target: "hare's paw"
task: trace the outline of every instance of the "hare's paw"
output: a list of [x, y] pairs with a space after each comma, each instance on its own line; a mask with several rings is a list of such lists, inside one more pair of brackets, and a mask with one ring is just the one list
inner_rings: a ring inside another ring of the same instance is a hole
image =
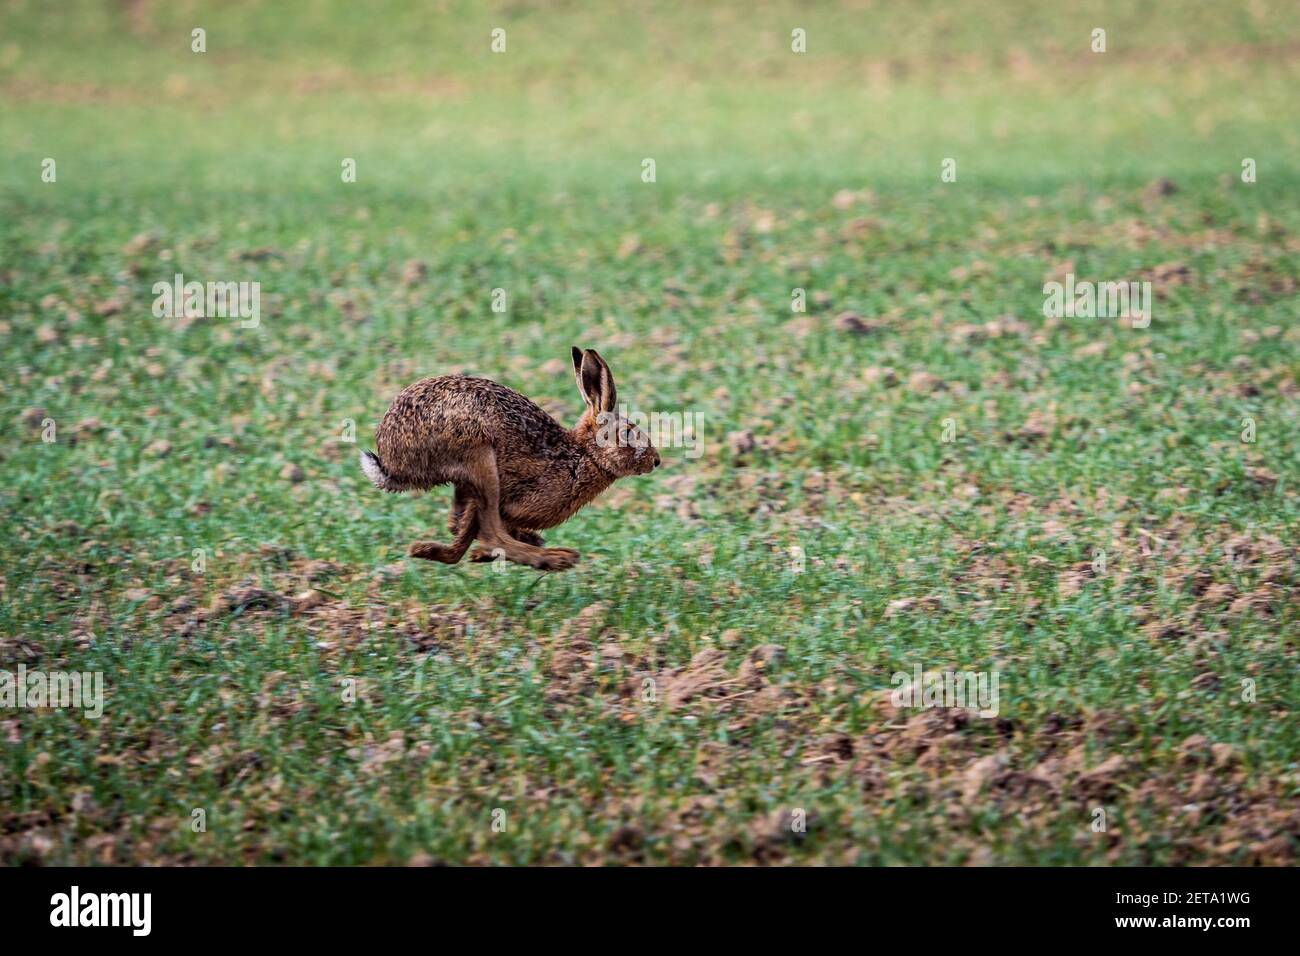
[[500, 558], [504, 558], [505, 554], [503, 550], [499, 548], [489, 548], [481, 546], [476, 546], [470, 554], [470, 561], [478, 563], [490, 563]]
[[417, 541], [410, 546], [408, 553], [412, 557], [449, 564], [456, 564], [462, 555], [448, 546], [429, 541]]
[[541, 548], [539, 557], [533, 566], [543, 570], [562, 570], [574, 567], [580, 558], [580, 553], [573, 549], [561, 548]]

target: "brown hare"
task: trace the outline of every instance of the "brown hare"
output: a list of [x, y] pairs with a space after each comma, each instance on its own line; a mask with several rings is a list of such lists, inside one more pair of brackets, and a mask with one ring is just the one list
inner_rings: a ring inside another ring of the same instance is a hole
[[545, 570], [572, 568], [580, 556], [574, 549], [544, 547], [538, 532], [561, 524], [619, 478], [647, 473], [660, 465], [662, 459], [644, 432], [617, 414], [615, 382], [608, 365], [594, 350], [571, 349], [577, 383], [587, 407], [574, 429], [566, 430], [537, 405], [514, 390], [482, 378], [455, 376], [430, 377], [408, 386], [395, 399], [376, 430], [377, 453], [361, 452], [361, 468], [376, 487], [389, 492], [420, 491], [451, 482], [455, 490], [449, 517], [452, 544], [417, 541], [408, 550], [412, 556], [451, 564], [458, 563], [476, 537], [485, 547], [477, 548], [470, 559], [485, 562], [499, 557]]

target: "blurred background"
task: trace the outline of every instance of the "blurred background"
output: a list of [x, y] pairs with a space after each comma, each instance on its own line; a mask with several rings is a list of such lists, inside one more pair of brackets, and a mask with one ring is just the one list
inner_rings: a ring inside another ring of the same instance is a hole
[[[703, 185], [724, 192], [737, 184], [825, 176], [844, 170], [886, 178], [895, 188], [932, 181], [935, 155], [959, 157], [971, 184], [1079, 176], [1093, 182], [1144, 172], [1157, 161], [1166, 176], [1236, 167], [1243, 143], [1294, 145], [1297, 7], [1283, 2], [1021, 3], [889, 3], [658, 4], [342, 2], [289, 3], [7, 2], [1, 12], [0, 80], [4, 85], [6, 151], [16, 160], [44, 150], [65, 154], [68, 186], [166, 182], [183, 170], [185, 185], [267, 192], [337, 179], [336, 154], [356, 155], [363, 168], [362, 187], [404, 190], [414, 197], [447, 197], [449, 189], [616, 179], [645, 155], [656, 154], [668, 189]], [[191, 29], [207, 30], [207, 53], [191, 53]], [[491, 30], [506, 30], [506, 53], [490, 53]], [[791, 53], [791, 32], [806, 30], [806, 55]], [[1106, 30], [1106, 53], [1092, 53], [1092, 30]], [[8, 163], [7, 184], [19, 185], [18, 162]]]

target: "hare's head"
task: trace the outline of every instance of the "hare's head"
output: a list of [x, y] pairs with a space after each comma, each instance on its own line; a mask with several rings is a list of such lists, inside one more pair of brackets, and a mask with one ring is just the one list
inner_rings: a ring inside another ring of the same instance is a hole
[[582, 350], [572, 347], [572, 356], [577, 383], [587, 407], [574, 432], [588, 448], [591, 455], [604, 470], [617, 478], [647, 473], [661, 465], [660, 456], [645, 432], [622, 415], [617, 405], [617, 393], [612, 373], [607, 363], [592, 349]]

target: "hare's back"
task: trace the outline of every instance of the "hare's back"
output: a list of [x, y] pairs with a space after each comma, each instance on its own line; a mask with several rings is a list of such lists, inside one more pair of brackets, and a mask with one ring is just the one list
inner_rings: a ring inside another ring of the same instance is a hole
[[487, 444], [497, 447], [533, 445], [545, 446], [563, 440], [564, 430], [544, 410], [518, 392], [487, 379], [464, 376], [440, 376], [419, 381], [409, 386], [398, 395], [381, 423], [377, 438], [382, 458], [385, 439], [392, 443]]

